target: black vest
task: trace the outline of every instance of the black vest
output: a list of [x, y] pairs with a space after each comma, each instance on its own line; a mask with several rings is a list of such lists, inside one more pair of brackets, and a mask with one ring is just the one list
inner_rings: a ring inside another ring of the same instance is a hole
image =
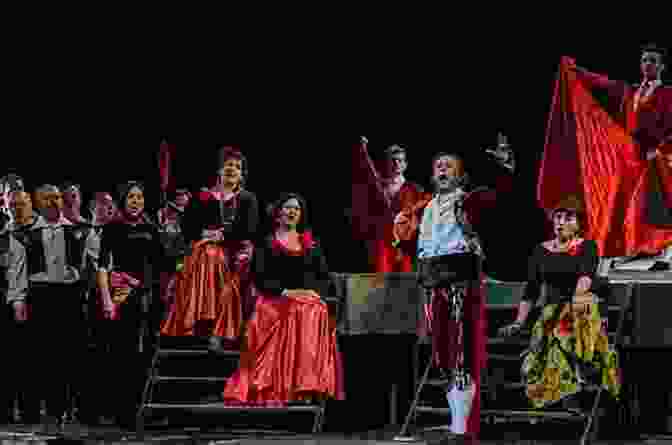
[[[28, 275], [46, 272], [45, 253], [43, 239], [43, 228], [29, 229], [25, 230], [18, 230], [14, 232], [14, 236], [21, 242], [26, 249]], [[77, 225], [67, 225], [63, 226], [65, 241], [65, 256], [66, 264], [76, 269], [81, 273], [81, 269], [87, 238], [91, 229], [87, 224], [79, 224]]]

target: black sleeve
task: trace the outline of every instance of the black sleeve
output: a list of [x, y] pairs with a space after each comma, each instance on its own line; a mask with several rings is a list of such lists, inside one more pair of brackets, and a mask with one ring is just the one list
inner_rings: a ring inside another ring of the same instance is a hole
[[585, 275], [593, 279], [597, 271], [599, 260], [596, 243], [592, 240], [584, 240], [580, 257], [579, 272], [581, 275]]
[[256, 195], [250, 192], [241, 192], [241, 213], [238, 220], [237, 234], [237, 238], [241, 240], [249, 240], [254, 241], [257, 233], [259, 221], [259, 207]]
[[191, 243], [200, 239], [202, 230], [202, 205], [199, 201], [198, 196], [194, 196], [190, 201], [182, 216], [181, 223], [181, 227], [185, 242], [189, 246]]
[[159, 266], [158, 270], [153, 271], [153, 274], [156, 275], [161, 272], [175, 272], [176, 266], [174, 257], [169, 254], [168, 247], [164, 243], [161, 237], [161, 234], [157, 228], [152, 228], [152, 238], [154, 240], [154, 252], [152, 260], [152, 263]]
[[314, 269], [315, 278], [316, 278], [315, 289], [323, 298], [327, 296], [330, 288], [331, 278], [328, 265], [324, 251], [318, 241], [316, 239], [316, 247], [312, 249], [311, 253], [312, 257], [311, 261]]
[[540, 262], [543, 257], [542, 251], [543, 247], [540, 246], [536, 246], [528, 261], [527, 282], [524, 295], [522, 300], [531, 304], [531, 305], [535, 305], [540, 296], [541, 290], [541, 277], [539, 272], [540, 268]]
[[252, 268], [255, 284], [258, 289], [265, 293], [276, 295], [280, 294], [284, 289], [279, 278], [279, 271], [275, 270], [277, 261], [273, 256], [271, 249], [263, 244], [255, 249], [252, 264]]
[[114, 236], [116, 224], [108, 224], [103, 226], [100, 237], [100, 250], [98, 264], [98, 268], [110, 272], [112, 265], [112, 247], [115, 243]]

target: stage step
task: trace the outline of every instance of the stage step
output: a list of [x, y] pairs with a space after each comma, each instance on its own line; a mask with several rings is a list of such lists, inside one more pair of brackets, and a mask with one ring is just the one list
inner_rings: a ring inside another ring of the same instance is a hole
[[481, 417], [504, 418], [509, 419], [514, 418], [518, 418], [526, 420], [531, 418], [561, 420], [584, 420], [588, 415], [575, 410], [559, 411], [561, 410], [555, 411], [550, 410], [546, 411], [542, 410], [489, 410], [481, 410]]
[[171, 357], [183, 357], [206, 356], [228, 357], [233, 358], [240, 358], [240, 352], [233, 350], [224, 350], [218, 351], [206, 349], [159, 349], [157, 353], [160, 358]]
[[312, 413], [317, 413], [321, 411], [322, 407], [318, 405], [300, 405], [278, 406], [234, 406], [225, 404], [221, 403], [206, 403], [182, 404], [149, 403], [145, 405], [145, 408], [159, 410], [180, 410], [206, 412], [214, 413], [227, 412], [253, 412], [276, 413], [301, 412]]
[[194, 382], [213, 383], [220, 382], [225, 383], [228, 379], [225, 377], [199, 377], [177, 376], [164, 376], [156, 375], [150, 377], [153, 381], [158, 382], [175, 382], [179, 381], [190, 382]]

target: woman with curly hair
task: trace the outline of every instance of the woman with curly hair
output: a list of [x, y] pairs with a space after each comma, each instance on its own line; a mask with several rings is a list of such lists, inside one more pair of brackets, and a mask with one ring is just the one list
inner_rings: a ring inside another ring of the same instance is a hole
[[274, 230], [255, 252], [252, 269], [254, 283], [259, 291], [253, 315], [246, 326], [240, 368], [224, 388], [224, 400], [232, 404], [283, 404], [329, 398], [343, 398], [340, 392], [340, 368], [337, 350], [335, 323], [330, 319], [326, 303], [322, 299], [319, 291], [329, 279], [327, 264], [320, 245], [307, 227], [306, 202], [298, 194], [285, 194], [269, 208]]
[[582, 238], [584, 216], [583, 203], [571, 195], [559, 203], [551, 213], [555, 238], [544, 242], [536, 247], [529, 260], [527, 288], [514, 323], [502, 328], [501, 334], [512, 335], [519, 331], [526, 321], [532, 308], [543, 292], [545, 300], [541, 315], [532, 328], [532, 343], [523, 362], [522, 369], [527, 395], [533, 405], [538, 408], [560, 401], [579, 392], [585, 383], [603, 385], [614, 397], [618, 397], [621, 385], [616, 351], [609, 345], [595, 294], [600, 285], [596, 274], [598, 263], [597, 246], [595, 241]]
[[247, 288], [245, 276], [251, 259], [258, 220], [258, 207], [256, 195], [244, 188], [247, 172], [247, 162], [245, 157], [237, 148], [223, 147], [218, 152], [218, 168], [211, 187], [202, 189], [190, 202], [184, 213], [182, 227], [185, 240], [191, 247], [191, 253], [186, 256], [175, 283], [175, 299], [168, 316], [162, 327], [161, 334], [168, 336], [187, 336], [210, 337], [218, 347], [223, 338], [232, 343], [239, 339], [243, 318], [242, 307]]

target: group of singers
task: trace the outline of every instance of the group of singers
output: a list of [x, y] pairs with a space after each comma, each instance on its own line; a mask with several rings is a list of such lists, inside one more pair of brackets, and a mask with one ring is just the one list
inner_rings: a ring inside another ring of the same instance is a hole
[[[225, 147], [218, 150], [219, 161], [210, 183], [193, 196], [185, 189], [175, 189], [173, 199], [154, 219], [146, 214], [144, 185], [135, 181], [122, 184], [114, 197], [109, 193], [96, 193], [90, 221], [80, 215], [81, 191], [75, 184], [38, 186], [32, 195], [25, 191], [20, 177], [5, 177], [0, 192], [11, 211], [4, 216], [0, 238], [0, 275], [7, 302], [0, 338], [12, 361], [1, 367], [13, 376], [3, 380], [4, 413], [11, 420], [16, 395], [20, 395], [23, 423], [40, 423], [40, 401], [45, 400], [47, 414], [61, 420], [67, 415], [73, 393], [81, 394], [79, 419], [94, 423], [99, 415], [115, 416], [120, 426], [132, 426], [145, 373], [129, 364], [139, 348], [150, 348], [153, 335], [210, 337], [214, 348], [234, 346], [242, 350], [239, 369], [221, 391], [224, 403], [266, 405], [343, 398], [341, 364], [334, 325], [322, 296], [329, 273], [322, 247], [310, 230], [307, 203], [298, 193], [285, 194], [267, 208], [271, 231], [259, 237], [260, 210], [256, 195], [244, 187], [248, 167], [246, 157], [236, 148]], [[438, 152], [431, 161], [432, 193], [404, 179], [407, 151], [396, 145], [386, 151], [386, 165], [375, 184], [389, 210], [373, 230], [359, 219], [360, 234], [368, 242], [372, 272], [418, 272], [427, 294], [424, 331], [433, 336], [433, 359], [449, 383], [445, 388], [453, 433], [475, 437], [479, 434], [481, 372], [486, 365], [486, 325], [483, 263], [485, 256], [479, 230], [484, 209], [493, 206], [502, 194], [511, 193], [514, 156], [504, 139], [491, 154], [502, 172], [492, 188], [474, 187], [464, 158], [457, 151]], [[513, 335], [531, 321], [532, 343], [521, 365], [527, 396], [535, 407], [543, 407], [577, 395], [587, 383], [602, 385], [617, 398], [621, 386], [617, 352], [609, 345], [598, 303], [602, 283], [598, 276], [599, 242], [584, 237], [590, 215], [581, 197], [564, 195], [548, 212], [555, 236], [535, 247], [529, 259], [527, 287], [515, 321], [501, 330], [502, 335]], [[661, 75], [663, 52], [648, 47], [642, 60], [643, 76]], [[82, 360], [87, 330], [94, 333], [98, 358], [87, 363]], [[638, 99], [667, 93], [659, 81], [647, 85]], [[527, 320], [542, 293], [545, 301], [537, 320]], [[87, 323], [82, 314], [82, 297], [89, 294], [90, 316]], [[146, 336], [137, 336], [149, 314]], [[380, 221], [380, 215], [369, 215], [369, 221]], [[84, 381], [97, 382], [83, 388]]]

